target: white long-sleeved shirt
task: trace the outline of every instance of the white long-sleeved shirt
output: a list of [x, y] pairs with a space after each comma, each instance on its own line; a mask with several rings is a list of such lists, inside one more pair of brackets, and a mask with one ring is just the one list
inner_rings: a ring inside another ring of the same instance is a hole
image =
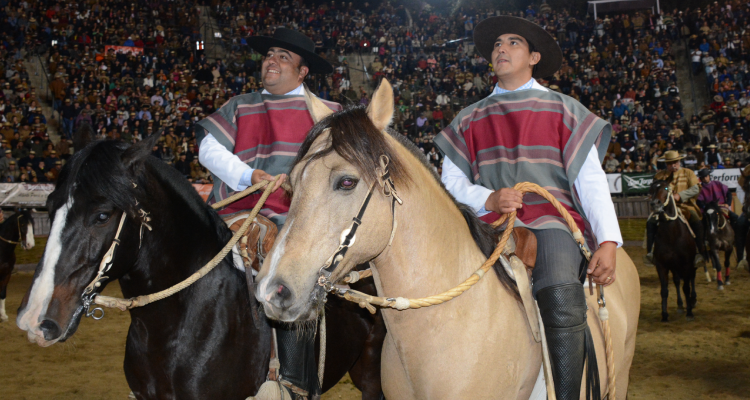
[[[236, 191], [241, 191], [252, 185], [251, 180], [254, 169], [243, 162], [237, 156], [227, 149], [220, 143], [216, 139], [210, 132], [207, 132], [199, 147], [199, 162], [224, 182], [232, 189]], [[295, 89], [284, 95], [304, 95], [304, 85], [301, 84]], [[272, 94], [264, 89], [261, 94]]]
[[[618, 247], [622, 246], [623, 242], [617, 218], [610, 194], [608, 181], [599, 161], [597, 148], [593, 146], [579, 172], [574, 184], [579, 195], [582, 208], [595, 236], [600, 244], [606, 241], [616, 242]], [[441, 180], [449, 191], [457, 200], [469, 206], [480, 216], [488, 214], [485, 205], [488, 198], [493, 191], [480, 185], [472, 184], [469, 179], [448, 157], [444, 157]], [[523, 90], [534, 89], [548, 91], [533, 79], [516, 90]], [[509, 91], [496, 87], [491, 95], [498, 95]]]

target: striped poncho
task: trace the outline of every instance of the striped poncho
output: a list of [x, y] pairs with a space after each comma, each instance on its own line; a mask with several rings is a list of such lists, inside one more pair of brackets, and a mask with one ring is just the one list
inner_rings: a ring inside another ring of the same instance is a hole
[[[435, 139], [435, 144], [472, 182], [494, 190], [511, 187], [520, 182], [533, 182], [546, 189], [562, 203], [586, 237], [590, 248], [596, 248], [596, 243], [573, 184], [592, 147], [596, 145], [601, 163], [605, 154], [611, 134], [611, 126], [573, 99], [560, 93], [531, 89], [488, 97], [462, 110], [451, 123]], [[519, 225], [535, 229], [569, 229], [554, 207], [536, 194], [525, 194], [524, 207], [518, 211]], [[499, 214], [491, 213], [481, 217], [485, 222], [492, 222], [499, 218]]]
[[[252, 168], [262, 170], [272, 175], [290, 172], [291, 166], [308, 132], [314, 124], [303, 95], [268, 95], [255, 92], [234, 97], [214, 113], [197, 123], [195, 132], [199, 143], [208, 131], [224, 146]], [[280, 189], [269, 196], [260, 213], [273, 221], [279, 226], [283, 225], [289, 208], [290, 201]], [[262, 193], [256, 193], [231, 204], [218, 212], [223, 216], [252, 209], [260, 198]], [[214, 175], [214, 187], [209, 199], [209, 203], [223, 200], [235, 192]], [[341, 110], [341, 106], [336, 103], [324, 101], [327, 106], [335, 111]]]

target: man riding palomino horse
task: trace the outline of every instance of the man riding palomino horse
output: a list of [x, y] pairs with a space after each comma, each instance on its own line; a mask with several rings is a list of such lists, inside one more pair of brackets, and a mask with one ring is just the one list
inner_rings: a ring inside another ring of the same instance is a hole
[[[693, 171], [682, 167], [679, 161], [686, 157], [675, 150], [669, 150], [659, 161], [666, 163], [666, 169], [658, 172], [654, 177], [655, 180], [669, 180], [673, 195], [678, 207], [686, 218], [694, 236], [698, 249], [695, 261], [696, 265], [701, 262], [705, 253], [705, 247], [703, 235], [702, 220], [696, 201], [701, 189], [700, 181]], [[652, 265], [653, 257], [653, 246], [659, 219], [653, 216], [647, 222], [647, 253], [644, 257], [644, 262]]]
[[[558, 400], [579, 399], [585, 357], [591, 340], [586, 321], [586, 300], [582, 284], [587, 273], [596, 284], [609, 285], [615, 281], [616, 249], [622, 245], [622, 239], [604, 171], [601, 166], [611, 136], [611, 126], [570, 97], [544, 88], [535, 79], [553, 75], [561, 66], [562, 52], [553, 38], [542, 27], [521, 18], [504, 16], [486, 19], [476, 26], [474, 38], [479, 53], [492, 63], [498, 82], [491, 95], [463, 110], [435, 139], [435, 143], [444, 154], [442, 181], [457, 200], [468, 205], [486, 222], [495, 221], [503, 214], [518, 210], [516, 225], [531, 229], [538, 242], [536, 263], [533, 272], [533, 293], [537, 300], [548, 343], [555, 390]], [[536, 195], [523, 195], [511, 188], [517, 183], [527, 181], [537, 183], [552, 193], [572, 216], [594, 254], [588, 266], [568, 227], [553, 207]]]
[[[248, 45], [265, 56], [262, 66], [263, 92], [233, 97], [213, 114], [196, 124], [196, 132], [200, 142], [199, 161], [214, 175], [214, 188], [209, 201], [220, 201], [230, 196], [233, 191], [240, 191], [263, 180], [273, 181], [275, 175], [282, 175], [260, 213], [281, 227], [284, 223], [289, 207], [289, 199], [279, 190], [302, 143], [313, 124], [304, 96], [305, 88], [303, 82], [308, 73], [332, 73], [333, 67], [316, 53], [313, 41], [303, 34], [292, 30], [277, 28], [273, 37], [253, 37], [248, 39]], [[301, 335], [296, 331], [276, 327], [281, 365], [282, 383], [294, 398], [318, 395], [320, 391], [315, 360], [314, 337]], [[219, 212], [225, 216], [252, 209], [260, 198], [260, 192], [233, 203]], [[340, 110], [341, 106], [332, 102], [324, 102], [331, 110]]]

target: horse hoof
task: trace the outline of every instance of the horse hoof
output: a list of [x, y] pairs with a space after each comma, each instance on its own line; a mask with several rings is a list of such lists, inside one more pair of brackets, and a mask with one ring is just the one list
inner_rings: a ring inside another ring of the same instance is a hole
[[705, 272], [705, 273], [707, 280], [708, 283], [712, 282], [711, 276], [710, 275], [708, 271]]
[[1, 316], [0, 317], [0, 323], [7, 322], [9, 321], [9, 317], [7, 315], [3, 315]]
[[694, 321], [695, 319], [696, 318], [692, 315], [688, 315], [686, 318], [687, 321]]
[[128, 396], [129, 399], [136, 399], [136, 398], [133, 392], [131, 391]]
[[717, 289], [720, 291], [723, 291], [724, 289], [724, 285], [719, 284]]
[[677, 312], [681, 314], [682, 313], [684, 312], [684, 308], [682, 307], [678, 307]]
[[737, 266], [738, 269], [748, 269], [748, 261], [744, 259], [740, 261]]
[[724, 285], [731, 285], [731, 281], [728, 279], [730, 278], [726, 278]]

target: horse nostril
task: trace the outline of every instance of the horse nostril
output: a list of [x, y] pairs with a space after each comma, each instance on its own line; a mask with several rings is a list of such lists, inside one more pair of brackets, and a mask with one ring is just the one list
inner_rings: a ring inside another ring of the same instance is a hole
[[290, 305], [293, 298], [293, 294], [291, 290], [282, 282], [277, 281], [270, 285], [266, 297], [266, 301], [275, 307], [280, 308], [284, 308]]
[[61, 335], [61, 330], [58, 324], [51, 320], [45, 320], [40, 324], [40, 328], [44, 335], [45, 340], [49, 340], [48, 341], [56, 339]]

